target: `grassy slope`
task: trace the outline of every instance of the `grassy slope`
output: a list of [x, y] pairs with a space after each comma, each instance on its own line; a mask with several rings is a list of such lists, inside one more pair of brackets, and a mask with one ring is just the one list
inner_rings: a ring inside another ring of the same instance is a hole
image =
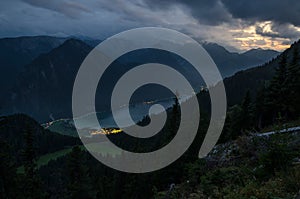
[[[66, 149], [61, 150], [51, 153], [49, 153], [39, 157], [36, 162], [37, 163], [37, 167], [40, 168], [40, 167], [48, 164], [51, 160], [55, 160], [58, 158], [66, 155], [72, 151], [72, 149], [71, 147]], [[91, 143], [93, 144], [88, 144], [88, 147], [93, 151], [101, 151], [104, 155], [109, 154], [113, 156], [120, 155], [120, 152], [112, 149], [105, 143], [97, 144], [95, 143]], [[24, 172], [24, 168], [25, 167], [21, 166], [17, 169], [18, 173], [22, 173]], [[85, 146], [81, 145], [80, 144], [80, 148], [83, 150], [86, 150]]]
[[[51, 160], [55, 160], [60, 157], [65, 155], [71, 152], [72, 148], [68, 148], [66, 149], [60, 150], [53, 153], [49, 153], [39, 157], [36, 162], [38, 168], [44, 165], [47, 165]], [[24, 171], [24, 166], [20, 166], [17, 170], [18, 173], [23, 173]]]

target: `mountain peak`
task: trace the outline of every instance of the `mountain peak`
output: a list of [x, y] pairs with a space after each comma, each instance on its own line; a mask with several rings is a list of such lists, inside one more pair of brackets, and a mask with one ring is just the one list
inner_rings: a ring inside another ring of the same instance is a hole
[[254, 48], [247, 51], [241, 54], [246, 54], [250, 52], [277, 52], [278, 54], [278, 51], [270, 49], [265, 49], [258, 47], [260, 48]]
[[[55, 57], [55, 56], [60, 57], [66, 57], [82, 55], [87, 55], [92, 49], [92, 47], [88, 45], [84, 42], [80, 40], [74, 38], [70, 38], [65, 41], [59, 46], [55, 48], [47, 54], [42, 55], [42, 56]], [[39, 60], [39, 58], [38, 58], [35, 60], [33, 61]]]
[[86, 43], [82, 41], [75, 38], [69, 38], [71, 39], [67, 39], [61, 46], [57, 47], [60, 48], [68, 46], [71, 46], [82, 47], [80, 48], [85, 47], [90, 48]]
[[205, 49], [216, 50], [227, 52], [229, 52], [226, 48], [216, 43], [210, 42], [206, 42], [202, 43], [202, 44]]

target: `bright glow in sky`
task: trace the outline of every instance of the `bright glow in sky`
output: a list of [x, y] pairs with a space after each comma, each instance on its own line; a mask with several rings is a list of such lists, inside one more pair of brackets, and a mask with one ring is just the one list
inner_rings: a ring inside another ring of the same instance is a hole
[[[274, 32], [272, 29], [272, 22], [270, 21], [266, 21], [264, 22], [259, 22], [254, 25], [249, 26], [243, 29], [231, 30], [230, 31], [234, 33], [241, 33], [241, 36], [238, 36], [234, 38], [236, 42], [240, 44], [240, 49], [242, 50], [246, 50], [254, 48], [271, 49], [277, 50], [278, 51], [282, 51], [288, 48], [291, 45], [287, 44], [291, 41], [287, 38], [280, 38], [278, 32]], [[261, 28], [263, 32], [267, 34], [278, 35], [278, 38], [273, 38], [269, 36], [264, 36], [260, 34], [257, 34], [256, 29], [257, 27]]]

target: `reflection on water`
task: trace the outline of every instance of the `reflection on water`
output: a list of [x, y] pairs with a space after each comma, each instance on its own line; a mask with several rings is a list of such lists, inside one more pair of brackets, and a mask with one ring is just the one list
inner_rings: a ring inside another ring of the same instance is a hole
[[[174, 103], [174, 99], [165, 99], [163, 100], [147, 102], [129, 105], [130, 115], [131, 113], [132, 120], [136, 123], [142, 120], [144, 116], [148, 115], [150, 107], [154, 105], [155, 104], [159, 104], [163, 106], [165, 109], [171, 108]], [[115, 128], [119, 127], [116, 124], [111, 112], [98, 112], [97, 115], [99, 121], [102, 128]], [[89, 114], [75, 119], [78, 125], [77, 127], [81, 129], [93, 129], [98, 130], [97, 128], [98, 124], [95, 124], [93, 120], [91, 118], [91, 114]], [[115, 112], [115, 117], [117, 117], [121, 120], [123, 120], [123, 123], [126, 123], [128, 119], [127, 116], [126, 111], [128, 107], [124, 106]], [[155, 112], [154, 110], [153, 114], [158, 114], [161, 112]], [[127, 126], [131, 125], [129, 122]]]
[[[76, 120], [77, 128], [80, 129], [80, 137], [84, 136], [85, 137], [89, 137], [100, 134], [106, 134], [117, 133], [120, 131], [110, 132], [114, 129], [120, 129], [116, 124], [111, 112], [105, 111], [107, 112], [97, 112], [98, 121], [93, 120], [92, 114], [88, 114], [75, 119]], [[143, 119], [143, 118], [149, 114], [150, 107], [156, 104], [160, 104], [162, 106], [167, 109], [173, 106], [174, 102], [174, 98], [170, 98], [166, 99], [145, 102], [133, 104], [132, 103], [129, 107], [130, 114], [133, 121], [137, 123]], [[49, 122], [42, 125], [46, 128], [52, 131], [60, 133], [65, 135], [78, 136], [77, 132], [75, 128], [73, 119], [61, 119], [55, 121]], [[123, 124], [124, 123], [128, 122], [128, 118], [126, 112], [128, 107], [124, 106], [115, 112], [115, 116], [119, 118], [119, 120], [123, 120]], [[162, 109], [152, 109], [152, 114], [159, 114]], [[189, 96], [179, 99], [180, 103], [187, 100], [191, 97]], [[99, 129], [98, 120], [102, 129]], [[103, 131], [109, 131], [109, 133]]]

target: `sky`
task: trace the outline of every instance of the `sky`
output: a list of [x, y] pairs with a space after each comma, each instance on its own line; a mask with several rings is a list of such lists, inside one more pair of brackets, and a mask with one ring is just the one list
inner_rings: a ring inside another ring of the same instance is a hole
[[0, 0], [0, 38], [7, 37], [42, 35], [59, 36], [83, 36], [95, 39], [103, 39], [125, 30], [141, 27], [159, 27], [170, 28], [184, 33], [200, 41], [214, 42], [224, 46], [231, 51], [243, 51], [255, 48], [272, 49], [281, 51], [289, 47], [289, 45], [300, 38], [300, 0]]

